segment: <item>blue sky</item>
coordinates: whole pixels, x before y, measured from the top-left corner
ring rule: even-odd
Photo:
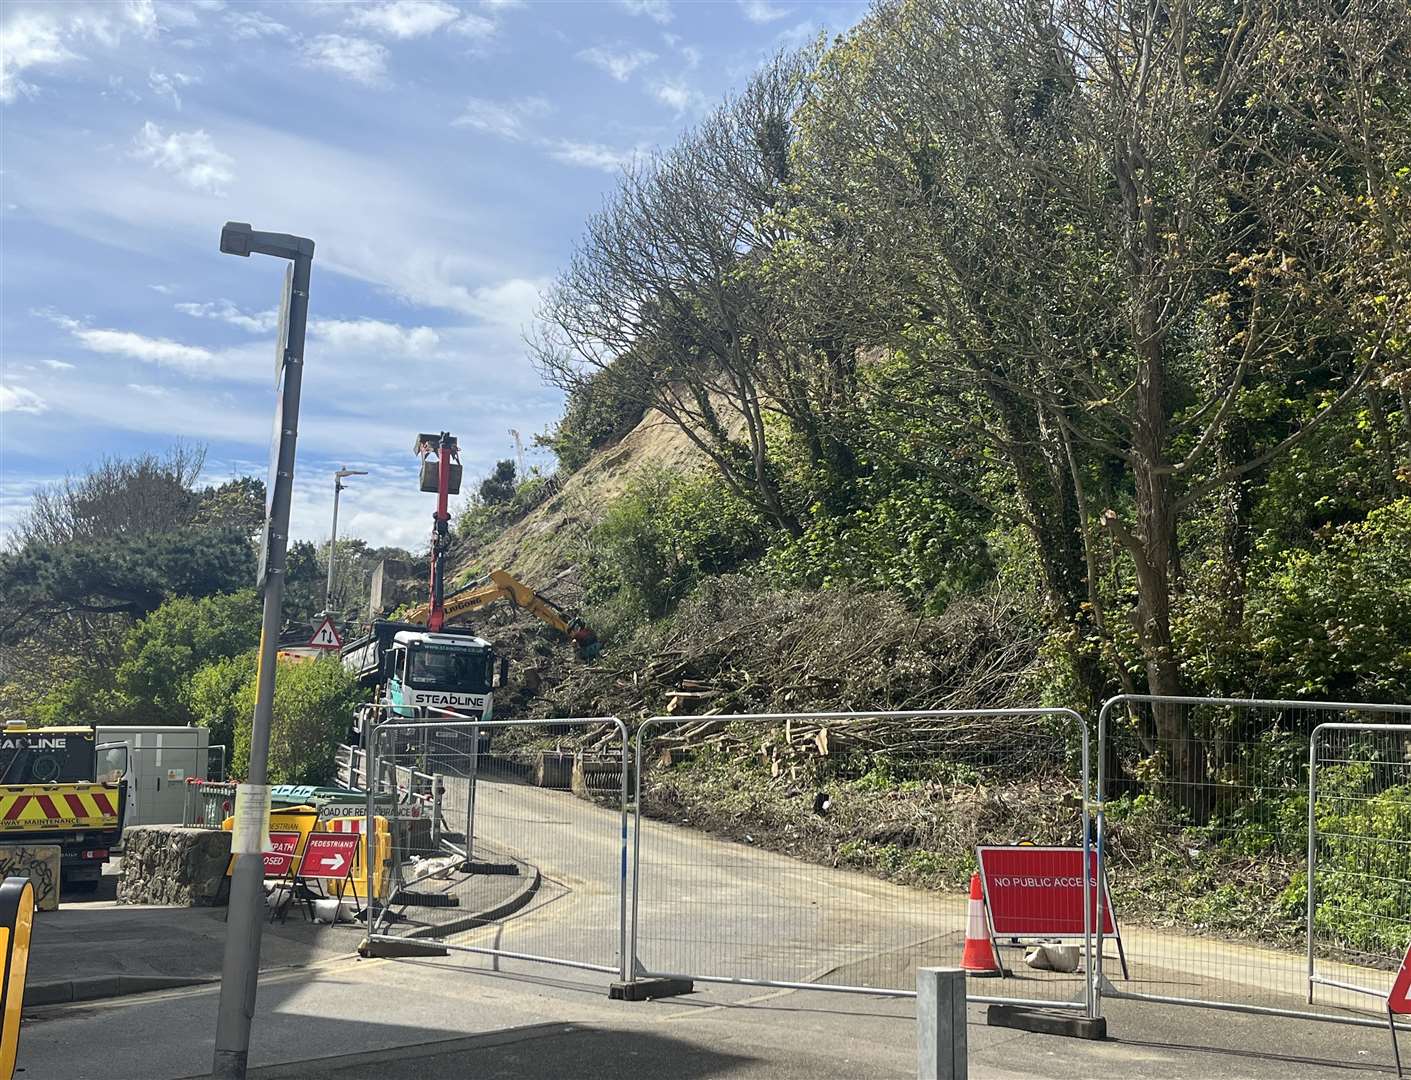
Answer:
[[[560,395],[539,383],[521,343],[541,289],[553,277],[623,163],[671,141],[773,51],[845,29],[864,14],[864,3],[513,2],[235,3],[224,0],[37,5],[6,0],[0,20],[0,530],[11,525],[34,487],[105,455],[164,448],[177,439],[209,445],[207,479],[265,472],[273,396],[274,316],[283,264],[219,255],[216,241],[228,218],[316,240],[293,524],[295,537],[326,537],[333,471],[340,463],[372,473],[348,482],[339,532],[416,548],[425,544],[432,505],[417,490],[412,441],[417,431],[448,429],[459,435],[468,476],[512,453],[511,427],[528,439],[558,416]]]

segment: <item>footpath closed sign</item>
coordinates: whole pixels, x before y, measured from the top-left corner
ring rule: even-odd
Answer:
[[[1084,937],[1082,847],[1013,846],[977,848],[981,880],[994,935],[1001,937],[1079,938]],[[1091,928],[1097,929],[1098,901],[1102,896],[1103,935],[1117,934],[1107,883],[1099,890],[1096,872],[1096,852],[1090,852],[1088,880],[1092,907]]]
[[[349,875],[358,848],[360,837],[356,834],[324,833],[311,833],[308,838],[298,876],[305,878],[312,878],[342,880]]]
[[[298,832],[280,832],[272,831],[269,835],[272,850],[262,852],[265,878],[281,878],[287,875],[295,860],[300,837]]]

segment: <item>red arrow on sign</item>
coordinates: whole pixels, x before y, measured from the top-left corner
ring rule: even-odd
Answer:
[[[341,879],[347,876],[358,848],[360,836],[356,834],[331,834],[311,833],[307,841],[298,876],[308,878]]]

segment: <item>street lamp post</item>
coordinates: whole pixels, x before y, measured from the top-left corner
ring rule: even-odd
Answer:
[[[339,503],[339,496],[344,487],[342,483],[343,478],[355,475],[367,475],[367,471],[349,470],[345,466],[334,472],[335,492],[328,564],[328,572],[324,610],[326,615],[332,611],[331,594],[333,586],[336,551],[337,527]]]
[[[280,384],[267,493],[267,514],[260,555],[263,614],[257,673],[257,693],[251,731],[247,782],[237,789],[232,852],[243,857],[236,859],[231,881],[212,1074],[218,1080],[245,1080],[251,1027],[255,1007],[263,913],[263,849],[267,841],[269,797],[267,767],[277,651],[280,627],[311,269],[314,241],[303,237],[252,230],[248,223],[227,222],[221,232],[220,251],[242,256],[258,253],[289,260],[277,355],[276,384]]]

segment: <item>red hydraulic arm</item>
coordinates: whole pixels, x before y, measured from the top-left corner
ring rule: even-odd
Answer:
[[[420,483],[422,492],[436,491],[437,505],[434,515],[430,552],[430,608],[426,623],[429,631],[441,631],[445,621],[444,598],[444,560],[449,544],[449,496],[459,493],[462,471],[459,459],[457,439],[445,431],[436,435],[420,433],[415,450],[422,460]]]

